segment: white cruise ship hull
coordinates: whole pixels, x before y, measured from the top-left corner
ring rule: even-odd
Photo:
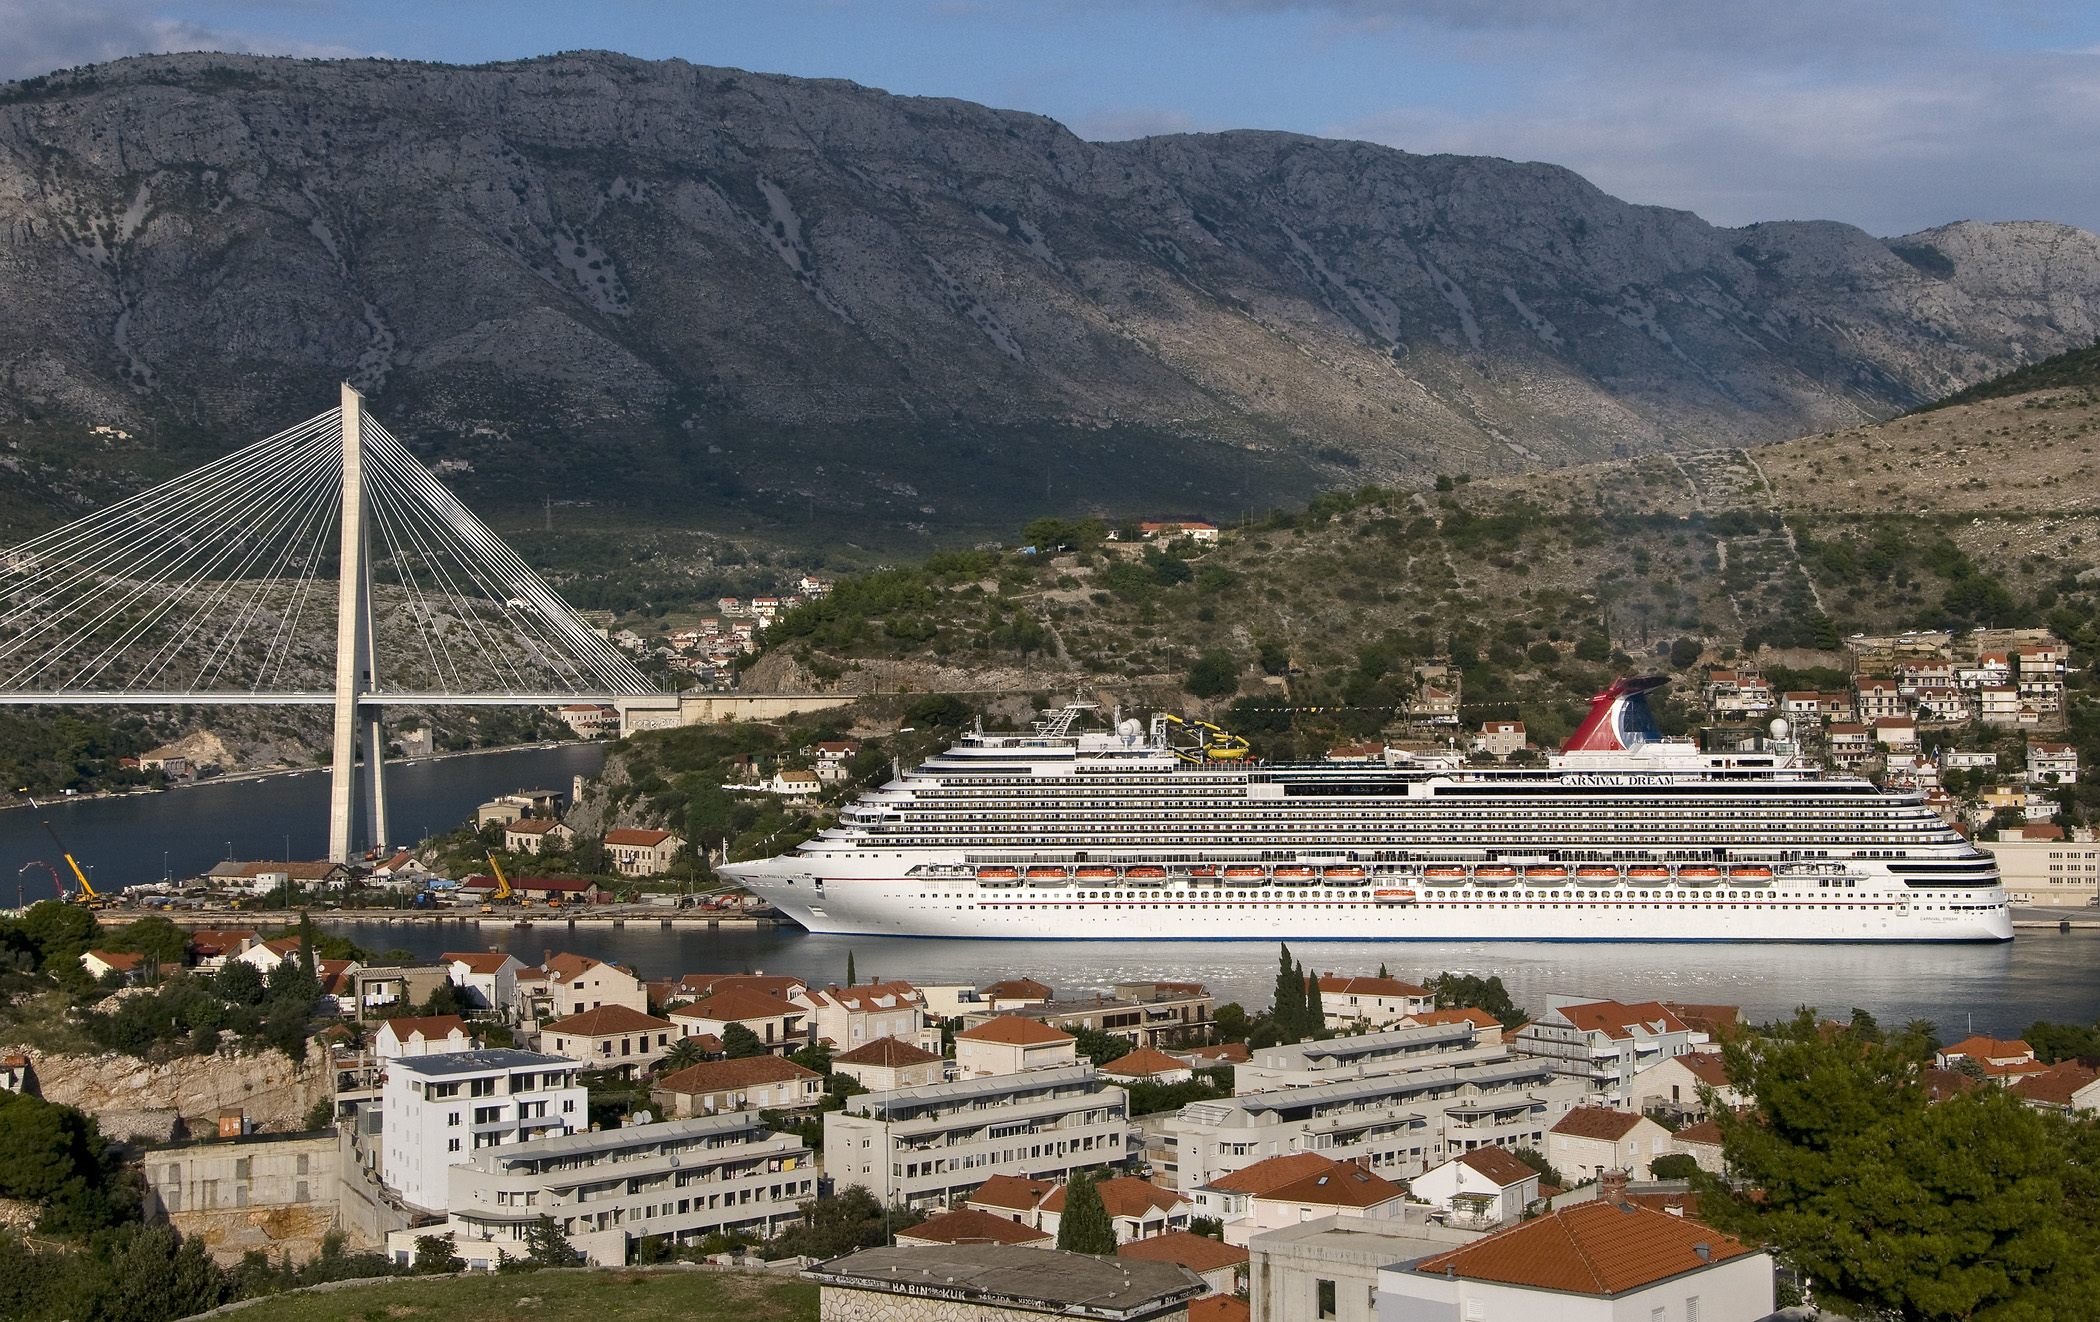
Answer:
[[[1707,753],[1654,736],[1644,697],[1660,680],[1621,680],[1595,699],[1591,716],[1546,769],[1465,767],[1454,754],[1387,751],[1317,764],[1260,766],[1171,746],[1157,716],[1149,740],[1134,720],[1109,735],[1069,735],[1078,703],[1030,735],[974,734],[844,807],[838,824],[786,855],[719,868],[813,932],[1013,940],[2009,941],[2011,914],[1994,862],[1941,822],[1916,792],[1894,793],[1802,763],[1782,736],[1752,752]]]

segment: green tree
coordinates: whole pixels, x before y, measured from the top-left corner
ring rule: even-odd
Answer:
[[[209,1310],[224,1302],[231,1290],[227,1276],[212,1261],[200,1240],[184,1240],[167,1224],[123,1226],[95,1256],[101,1260],[102,1272],[75,1273],[75,1279],[95,1295],[92,1305],[79,1308],[80,1300],[62,1316],[95,1318],[111,1322],[166,1322]]]
[[[1301,1040],[1305,1006],[1305,985],[1302,971],[1294,961],[1286,945],[1280,945],[1279,969],[1274,988],[1274,1001],[1271,1017],[1280,1036],[1291,1041]]]
[[[863,1186],[852,1185],[828,1198],[813,1198],[800,1205],[801,1219],[765,1245],[765,1256],[782,1257],[803,1254],[819,1258],[833,1258],[859,1249],[887,1245],[894,1230],[907,1229],[922,1219],[919,1213],[896,1207],[887,1209]]]
[[[767,1055],[766,1046],[751,1029],[740,1023],[730,1023],[725,1028],[722,1035],[725,1058],[738,1059]]]
[[[1688,1180],[1694,1177],[1700,1169],[1695,1158],[1687,1153],[1670,1153],[1654,1158],[1649,1165],[1654,1180]]]
[[[260,1003],[265,993],[265,984],[262,974],[253,964],[238,960],[229,960],[213,977],[213,990],[223,999],[236,1005],[251,1006]]]
[[[162,915],[147,915],[127,924],[110,944],[115,949],[138,953],[157,966],[180,968],[184,962],[189,948],[189,934]]]
[[[578,1256],[551,1215],[543,1214],[526,1228],[524,1241],[527,1251],[527,1260],[539,1266],[562,1267],[574,1265]]]
[[[1244,1008],[1235,1001],[1218,1007],[1212,1017],[1212,1030],[1217,1039],[1222,1042],[1245,1041],[1248,1029],[1248,1020]]]
[[[128,1218],[135,1205],[94,1119],[78,1110],[23,1094],[0,1093],[0,1196],[35,1204],[40,1212],[39,1227],[49,1233],[67,1235],[87,1233]]]
[[[1511,1155],[1532,1168],[1541,1178],[1542,1182],[1549,1183],[1561,1188],[1569,1187],[1568,1182],[1543,1154],[1535,1149],[1526,1147],[1513,1150]]]
[[[1093,1172],[1081,1171],[1073,1174],[1067,1181],[1064,1209],[1060,1217],[1056,1246],[1063,1251],[1101,1255],[1114,1255],[1117,1245],[1113,1224],[1106,1211]]]
[[[1507,1028],[1516,1028],[1529,1020],[1528,1012],[1515,1004],[1499,976],[1490,976],[1484,979],[1479,976],[1447,972],[1428,979],[1424,988],[1434,993],[1436,1009],[1478,1008],[1492,1015]]]
[[[668,1049],[658,1070],[659,1074],[666,1074],[685,1069],[702,1062],[705,1055],[697,1038],[688,1036],[682,1037]]]
[[[1741,1185],[1701,1174],[1701,1218],[1752,1242],[1766,1243],[1811,1279],[1824,1302],[1848,1313],[1920,1320],[2069,1318],[2068,1301],[2091,1298],[2098,1287],[2100,1188],[2093,1175],[2095,1129],[2034,1111],[2004,1090],[1986,1088],[1928,1105],[1911,1059],[1844,1030],[1825,1038],[1806,1008],[1772,1037],[1739,1039],[1723,1049],[1728,1075],[1757,1100],[1748,1114],[1716,1109],[1727,1162]]]
[[[415,1273],[420,1275],[454,1273],[465,1270],[466,1263],[456,1252],[456,1240],[452,1233],[441,1235],[426,1235],[416,1237],[413,1262]]]
[[[1134,1048],[1128,1039],[1102,1030],[1090,1028],[1079,1028],[1075,1032],[1077,1054],[1083,1058],[1092,1061],[1097,1067],[1108,1064],[1130,1053]]]
[[[846,973],[846,986],[851,989],[856,983],[856,975],[854,954],[850,949],[847,956]]]
[[[791,1054],[788,1058],[791,1062],[818,1073],[828,1076],[832,1075],[832,1048],[827,1041],[819,1040]]]
[[[298,928],[299,944],[299,962],[309,974],[318,974],[317,949],[317,933],[310,912],[302,909]]]
[[[2083,1057],[2100,1057],[2100,1023],[2090,1027],[2037,1020],[2026,1029],[2022,1037],[2036,1052],[2039,1059],[2050,1064]]]
[[[1324,1008],[1317,970],[1305,974],[1304,980],[1305,992],[1304,1031],[1309,1035],[1321,1034],[1326,1028]]]
[[[76,967],[79,956],[100,940],[100,924],[93,913],[76,904],[51,900],[32,905],[20,920],[20,927],[38,949],[40,967],[48,970],[57,967]]]
[[[1230,654],[1220,649],[1205,651],[1193,664],[1183,685],[1185,691],[1199,698],[1216,698],[1230,695],[1238,690],[1237,668]]]

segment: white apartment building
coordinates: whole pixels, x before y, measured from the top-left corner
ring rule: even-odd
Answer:
[[[525,967],[516,957],[504,952],[449,952],[440,956],[449,966],[449,980],[460,989],[469,1006],[476,1010],[507,1014],[511,1010],[515,996],[518,972]]]
[[[542,1215],[552,1216],[573,1247],[596,1266],[624,1265],[636,1240],[653,1235],[688,1245],[715,1231],[745,1231],[768,1238],[799,1216],[798,1204],[814,1196],[816,1172],[812,1153],[799,1140],[766,1130],[755,1113],[733,1113],[553,1136],[486,1150],[447,1170],[449,1224],[398,1232],[388,1238],[396,1262],[411,1261],[415,1236],[453,1232],[458,1252],[472,1267],[495,1266],[502,1256],[524,1257],[526,1230]]]
[[[870,983],[846,988],[830,986],[821,989],[811,988],[794,997],[794,1002],[809,1009],[808,1027],[815,1039],[829,1039],[835,1052],[842,1054],[883,1038],[894,1038],[937,1053],[941,1047],[941,1027],[926,1010],[924,996],[909,982],[894,981]]]
[[[1418,1068],[1426,1063],[1454,1063],[1461,1060],[1499,1058],[1508,1053],[1496,1042],[1486,1039],[1474,1023],[1462,1021],[1397,1028],[1354,1036],[1265,1047],[1253,1053],[1251,1059],[1234,1067],[1235,1092],[1242,1095],[1276,1088],[1297,1087]]]
[[[588,1127],[587,1091],[576,1083],[577,1062],[561,1057],[509,1048],[402,1057],[388,1064],[381,1090],[381,1180],[406,1202],[431,1211],[444,1211],[448,1194],[447,1169],[486,1148],[512,1145]]]
[[[1531,1055],[1548,1059],[1562,1075],[1582,1080],[1609,1105],[1622,1105],[1630,1098],[1633,1075],[1659,1061],[1688,1053],[1708,1042],[1707,1034],[1691,1029],[1658,1002],[1627,1004],[1573,995],[1549,994],[1547,1011],[1512,1034],[1513,1044]]]
[[[1323,1010],[1327,1026],[1338,1030],[1359,1027],[1384,1028],[1410,1016],[1434,1010],[1434,995],[1426,989],[1385,977],[1345,977],[1329,973],[1319,977]]]
[[[1485,1146],[1539,1148],[1556,1120],[1592,1095],[1584,1081],[1559,1075],[1551,1062],[1519,1056],[1501,1047],[1494,1056],[1461,1058],[1457,1063],[1425,1061],[1413,1068],[1239,1095],[1227,1101],[1190,1103],[1166,1123],[1175,1141],[1180,1188],[1194,1192],[1230,1172],[1271,1157],[1303,1152],[1358,1163],[1392,1180],[1406,1180],[1456,1155]]]
[[[996,1174],[1062,1180],[1075,1169],[1121,1164],[1129,1154],[1132,1134],[1125,1090],[1100,1079],[1090,1062],[857,1096],[824,1117],[824,1168],[840,1190],[860,1184],[884,1202],[929,1206],[961,1199]]]

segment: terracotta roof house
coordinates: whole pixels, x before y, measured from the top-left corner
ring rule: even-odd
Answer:
[[[972,1077],[1018,1073],[1024,1070],[1069,1065],[1076,1061],[1076,1037],[1038,1021],[1018,1016],[1002,1016],[956,1034],[956,1062],[963,1076]]]
[[[1940,1049],[1935,1062],[1943,1069],[1953,1069],[1960,1060],[1967,1059],[1975,1062],[1987,1077],[2039,1073],[2044,1067],[2037,1061],[2034,1049],[2024,1040],[2000,1040],[1979,1036],[1973,1036]]]
[[[1236,1288],[1238,1276],[1248,1263],[1249,1255],[1245,1248],[1225,1244],[1215,1239],[1182,1230],[1171,1230],[1166,1233],[1118,1244],[1117,1257],[1169,1262],[1185,1267],[1201,1276],[1214,1291],[1227,1296]]]
[[[1669,1130],[1646,1116],[1596,1107],[1579,1107],[1568,1112],[1547,1133],[1550,1151],[1545,1154],[1556,1169],[1579,1181],[1612,1170],[1625,1170],[1636,1179],[1647,1179],[1652,1158],[1668,1153]]]
[[[1707,1005],[1666,1002],[1660,1002],[1661,1006],[1690,1028],[1705,1033],[1713,1042],[1724,1042],[1732,1039],[1746,1023],[1739,1006],[1727,1005]]]
[[[1933,1067],[1919,1071],[1919,1081],[1925,1092],[1928,1103],[1935,1103],[1947,1100],[1954,1096],[1972,1091],[1979,1086],[1978,1081],[1960,1072],[1940,1069]]]
[[[1666,1112],[1680,1117],[1705,1116],[1706,1109],[1701,1099],[1701,1088],[1713,1089],[1721,1105],[1734,1109],[1745,1105],[1748,1099],[1731,1084],[1719,1054],[1696,1052],[1667,1058],[1635,1074],[1631,1084],[1630,1106],[1641,1112]]]
[[[1243,1043],[1227,1043],[1215,1045],[1178,1049],[1171,1054],[1200,1068],[1216,1065],[1236,1065],[1248,1063],[1252,1058],[1250,1050]]]
[[[1044,1199],[1059,1187],[1054,1181],[1007,1175],[993,1175],[968,1196],[963,1205],[1035,1225],[1034,1215]]]
[[[667,1012],[684,1035],[710,1034],[723,1038],[731,1024],[740,1024],[753,1032],[772,1054],[787,1055],[806,1044],[805,1008],[793,1002],[746,987],[730,987]]]
[[[1498,1146],[1483,1146],[1447,1161],[1408,1182],[1410,1193],[1446,1213],[1450,1223],[1465,1228],[1486,1228],[1514,1221],[1540,1196],[1539,1173]]]
[[[1053,988],[1031,979],[1021,978],[995,982],[980,990],[979,997],[994,1012],[1028,1005],[1045,1003],[1052,999]]]
[[[1338,976],[1328,972],[1318,977],[1323,1007],[1329,1027],[1341,1028],[1355,1026],[1384,1027],[1395,1025],[1408,1016],[1434,1010],[1434,995],[1426,989],[1392,978]]]
[[[823,1098],[823,1075],[774,1055],[703,1062],[660,1078],[650,1087],[650,1098],[663,1118],[684,1118],[754,1108],[793,1109],[817,1105]]]
[[[111,951],[102,949],[90,949],[79,956],[79,961],[89,974],[99,980],[114,974],[126,982],[133,982],[146,973],[147,965],[144,956],[136,953]]]
[[[1711,1119],[1678,1130],[1671,1135],[1670,1148],[1673,1153],[1682,1153],[1692,1156],[1700,1169],[1716,1175],[1725,1174],[1722,1134],[1717,1123]]]
[[[2008,1085],[2009,1090],[2036,1109],[2072,1114],[2089,1114],[2100,1110],[2100,1071],[2078,1060],[2068,1060],[2040,1071],[2018,1078]]]
[[[1339,1162],[1318,1153],[1300,1152],[1267,1158],[1223,1175],[1196,1189],[1194,1214],[1223,1222],[1226,1243],[1243,1247],[1253,1233],[1300,1221],[1299,1204],[1276,1202],[1277,1193],[1309,1183],[1311,1191],[1324,1196],[1339,1196],[1344,1192],[1338,1184],[1332,1190],[1316,1181],[1345,1172],[1362,1172],[1363,1168]],[[1318,1215],[1343,1214],[1343,1208],[1332,1207]],[[1398,1195],[1400,1190],[1380,1179]],[[1355,1189],[1377,1188],[1356,1184]],[[1301,1206],[1316,1206],[1309,1201]]]
[[[1045,1248],[1055,1248],[1055,1234],[982,1211],[966,1208],[961,1210],[938,1214],[909,1229],[896,1233],[895,1242],[899,1247],[928,1247],[964,1244],[1001,1244]]]
[[[474,1040],[465,1020],[457,1015],[401,1017],[384,1020],[374,1037],[373,1055],[383,1062],[406,1057],[467,1051],[474,1049]]]
[[[603,838],[604,847],[611,857],[615,870],[624,876],[639,877],[658,875],[669,868],[685,845],[683,838],[669,831],[646,829],[616,829],[607,832]]]
[[[1165,1189],[1137,1177],[1118,1177],[1098,1181],[1096,1187],[1115,1231],[1119,1244],[1186,1229],[1193,1201],[1181,1192]],[[1060,1184],[1039,1203],[1040,1225],[1053,1232],[1058,1226],[1065,1207],[1066,1187]]]
[[[540,1050],[567,1057],[591,1068],[615,1071],[627,1079],[649,1071],[681,1034],[670,1020],[648,1015],[624,1005],[605,1005],[541,1025]]]
[[[1150,1047],[1134,1051],[1098,1068],[1101,1075],[1119,1082],[1132,1083],[1175,1084],[1189,1082],[1194,1074],[1189,1064]]]
[[[848,987],[806,988],[792,998],[810,1011],[810,1028],[814,1037],[831,1040],[835,1050],[846,1051],[878,1038],[892,1037],[915,1042],[923,1048],[939,1049],[941,1036],[938,1020],[926,1010],[924,995],[913,984],[903,981],[880,981]]]
[[[659,1003],[667,1006],[674,1001],[690,1001],[733,988],[756,991],[784,1000],[797,1001],[809,990],[807,980],[784,975],[765,975],[760,973],[708,974],[686,973],[668,984],[667,998]]]
[[[258,934],[254,929],[196,929],[189,933],[189,957],[192,963],[201,968],[210,969],[220,968],[228,958],[240,954],[256,942]]]
[[[1231,1294],[1221,1293],[1193,1300],[1188,1304],[1188,1322],[1251,1322],[1251,1304]]]
[[[1451,1317],[1600,1319],[1687,1315],[1686,1299],[1697,1297],[1700,1322],[1753,1322],[1771,1315],[1775,1299],[1771,1258],[1694,1220],[1632,1204],[1599,1199],[1562,1208],[1450,1251],[1379,1270],[1378,1291],[1402,1317],[1418,1313]]]
[[[1413,1026],[1426,1027],[1468,1022],[1477,1030],[1476,1041],[1485,1044],[1496,1044],[1502,1042],[1505,1026],[1490,1013],[1482,1009],[1470,1007],[1427,1011],[1409,1015],[1396,1026],[1403,1027]]]
[[[941,1055],[892,1037],[884,1037],[832,1058],[832,1072],[845,1075],[871,1091],[888,1091],[947,1081],[947,1061]]]

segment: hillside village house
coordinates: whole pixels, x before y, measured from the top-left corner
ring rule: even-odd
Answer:
[[[995,1014],[1026,1006],[1044,1004],[1052,999],[1053,989],[1047,985],[1025,977],[995,982],[977,992],[981,1009]]]
[[[618,734],[621,720],[615,707],[601,704],[566,704],[557,709],[557,715],[578,737],[587,739]]]
[[[258,941],[258,933],[252,929],[196,929],[189,933],[188,960],[197,968],[214,971],[222,968],[227,960],[242,953]]]
[[[1427,990],[1395,979],[1379,977],[1344,977],[1330,973],[1318,976],[1327,1028],[1340,1029],[1359,1027],[1382,1028],[1394,1025],[1404,1018],[1434,1010],[1434,995]]]
[[[1117,1177],[1101,1180],[1096,1184],[1120,1245],[1186,1229],[1192,1202],[1187,1196],[1134,1177]],[[1065,1184],[1004,1175],[992,1177],[965,1199],[964,1208],[1001,1217],[1009,1222],[1055,1235],[1060,1227],[1066,1199]]]
[[[129,952],[118,952],[100,949],[91,949],[80,955],[79,960],[84,969],[98,981],[113,976],[120,978],[127,983],[135,982],[146,974],[149,967],[143,955]]]
[[[2090,1116],[2100,1111],[2100,1071],[2078,1060],[2068,1060],[2034,1073],[2015,1078],[2008,1086],[2009,1090],[2034,1109],[2076,1116]]]
[[[464,1019],[455,1015],[393,1018],[383,1021],[373,1040],[372,1055],[382,1062],[423,1055],[474,1050],[475,1042]]]
[[[1552,1319],[1557,1322],[1757,1322],[1773,1315],[1775,1293],[1772,1257],[1697,1222],[1627,1201],[1600,1198],[1560,1209],[1430,1257],[1383,1266],[1376,1274],[1380,1316],[1398,1319]]]
[[[645,877],[658,875],[668,870],[687,843],[673,832],[659,830],[622,828],[607,832],[604,838],[604,845],[616,871],[627,877]]]
[[[1748,1100],[1730,1083],[1719,1053],[1690,1053],[1664,1059],[1635,1074],[1630,1085],[1631,1107],[1645,1114],[1660,1113],[1677,1118],[1705,1119],[1707,1110],[1700,1098],[1700,1087],[1713,1088],[1721,1106],[1733,1109],[1743,1106]]]
[[[663,1118],[679,1118],[736,1111],[748,1108],[786,1110],[814,1107],[823,1100],[823,1075],[774,1055],[703,1062],[660,1078],[650,1088],[651,1103]]]
[[[539,1049],[597,1069],[617,1072],[622,1078],[633,1078],[637,1072],[648,1072],[681,1034],[671,1021],[612,1004],[555,1020],[542,1026],[539,1036]]]
[[[1491,720],[1484,723],[1474,742],[1475,749],[1487,755],[1498,758],[1506,758],[1528,746],[1524,722],[1513,720]]]
[[[1396,1221],[1402,1219],[1408,1196],[1405,1187],[1353,1163],[1335,1162],[1327,1169],[1307,1174],[1294,1181],[1251,1195],[1248,1216],[1242,1225],[1248,1238],[1260,1232],[1327,1218],[1351,1218],[1372,1221]]]
[[[536,818],[522,818],[504,827],[504,848],[509,852],[533,854],[564,851],[574,844],[575,833],[559,820]]]
[[[830,1040],[835,1051],[844,1052],[876,1039],[891,1037],[916,1043],[923,1048],[938,1049],[941,1044],[941,1028],[924,1009],[924,997],[910,982],[880,981],[841,989],[836,986],[805,990],[791,998],[809,1011],[809,1031],[818,1040]]]
[[[1170,1263],[1186,1268],[1201,1277],[1213,1295],[1190,1303],[1190,1322],[1251,1322],[1247,1304],[1233,1297],[1247,1269],[1247,1251],[1185,1230],[1171,1230],[1163,1234],[1118,1244],[1117,1257]],[[1235,1304],[1239,1311],[1236,1318],[1205,1318],[1199,1305]]]
[[[1522,1216],[1526,1208],[1540,1197],[1539,1172],[1500,1147],[1485,1147],[1459,1155],[1408,1182],[1412,1195],[1453,1216],[1454,1222],[1476,1229],[1512,1222]]]
[[[2032,1046],[2024,1040],[2001,1040],[1980,1036],[1972,1036],[1940,1049],[1936,1054],[1935,1064],[1942,1070],[1955,1070],[1962,1061],[1967,1060],[1979,1067],[1986,1078],[2006,1078],[2042,1072],[2046,1067],[2041,1065]]]
[[[781,769],[761,787],[764,791],[793,800],[811,800],[822,791],[822,782],[816,771],[803,769]]]
[[[956,1034],[956,1064],[963,1077],[981,1077],[1073,1065],[1076,1061],[1076,1037],[1032,1019],[1016,1016],[1003,1016]]]
[[[806,1011],[802,1006],[746,988],[730,987],[666,1012],[682,1035],[724,1038],[730,1025],[739,1024],[751,1031],[770,1052],[786,1056],[807,1044]]]
[[[937,1213],[909,1229],[896,1232],[894,1242],[898,1248],[949,1247],[961,1245],[999,1245],[1055,1250],[1055,1236],[989,1213],[966,1208],[962,1210]]]
[[[1428,684],[1422,684],[1408,706],[1407,714],[1413,720],[1437,724],[1455,725],[1458,721],[1459,702],[1457,694]]]
[[[619,1005],[643,1014],[649,1011],[648,995],[638,976],[626,969],[583,956],[547,951],[542,966],[521,968],[515,972],[515,1016],[528,1026],[549,1019],[570,1016],[607,1005]]]
[[[1168,1086],[1189,1082],[1193,1077],[1193,1069],[1184,1061],[1149,1047],[1139,1049],[1099,1067],[1102,1077],[1127,1085],[1141,1083]]]
[[[440,957],[448,963],[450,981],[460,989],[463,998],[471,1009],[501,1014],[508,1011],[515,997],[517,973],[526,966],[507,952],[447,952]]]
[[[1652,1158],[1668,1153],[1669,1130],[1646,1116],[1595,1107],[1580,1107],[1566,1113],[1548,1132],[1549,1149],[1545,1154],[1552,1165],[1573,1181],[1599,1177],[1606,1171],[1624,1170],[1635,1180],[1648,1180]]]
[[[2073,744],[2030,740],[2026,752],[2026,769],[2029,783],[2063,786],[2076,784],[2079,767],[2077,747]]]
[[[1907,717],[1879,717],[1874,720],[1874,737],[1877,745],[1893,750],[1911,750],[1917,747],[1917,732],[1915,719]]]
[[[250,964],[266,975],[288,959],[296,959],[299,955],[302,940],[296,936],[286,936],[255,943],[231,958],[240,962]]]
[[[848,762],[860,752],[860,745],[854,741],[821,741],[814,746],[817,759],[815,770],[820,781],[829,784],[844,780],[848,774]]]
[[[944,1082],[949,1078],[948,1061],[938,1053],[895,1038],[881,1038],[831,1058],[832,1072],[852,1079],[871,1092],[883,1092]]]

